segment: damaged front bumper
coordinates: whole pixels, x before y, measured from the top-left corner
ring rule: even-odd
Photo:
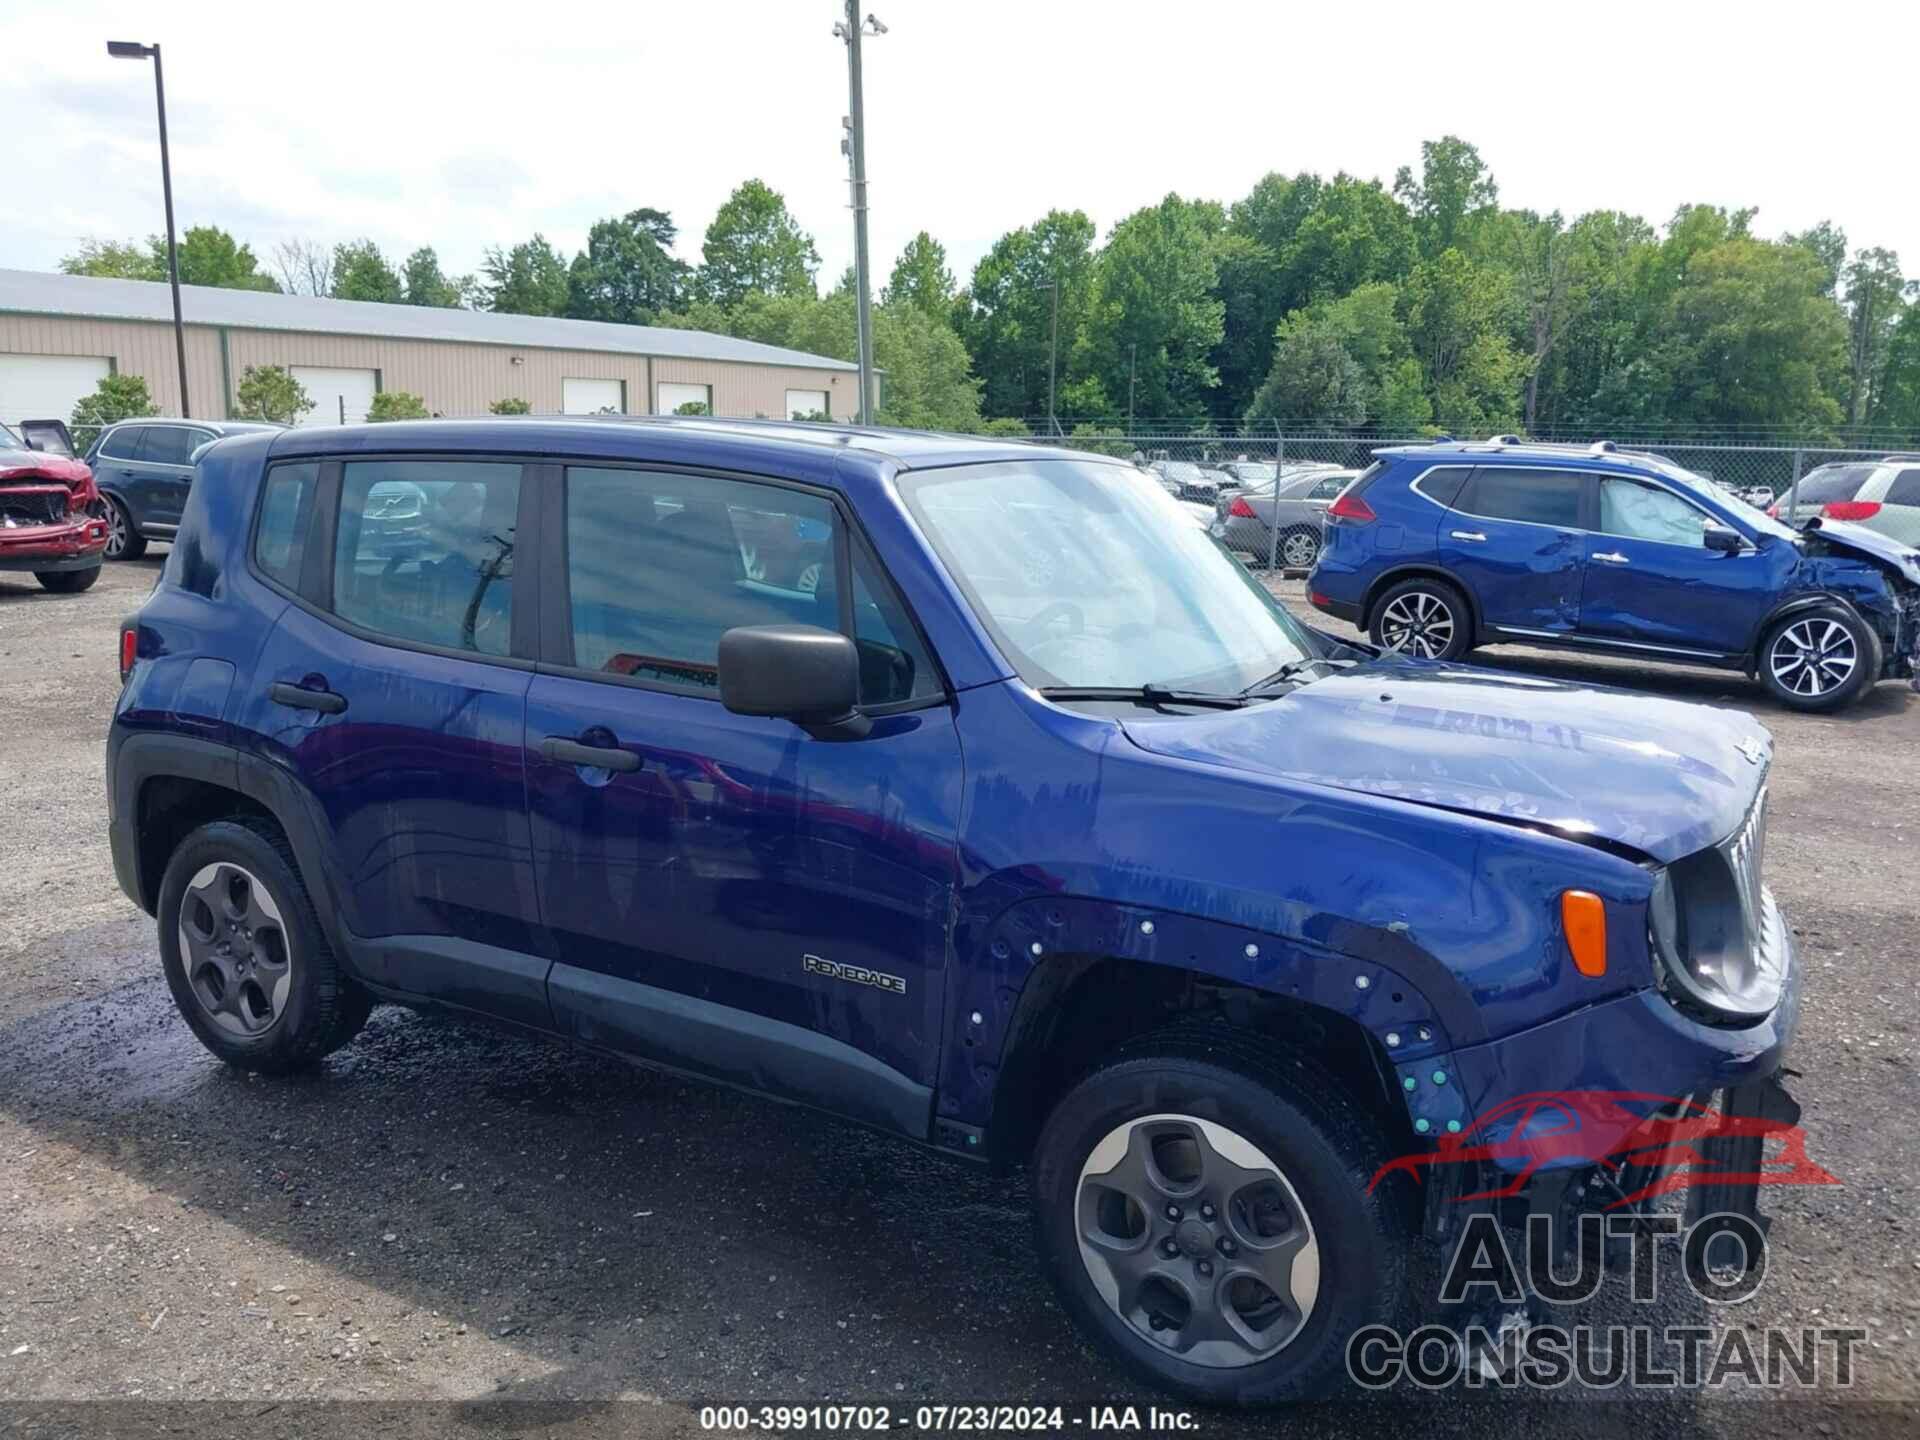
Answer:
[[[0,571],[29,571],[40,573],[93,568],[102,562],[108,541],[107,526],[104,519],[88,516],[56,524],[34,525],[0,525]]]

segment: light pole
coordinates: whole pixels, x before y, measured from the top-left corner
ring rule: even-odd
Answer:
[[[1051,292],[1051,321],[1048,381],[1048,418],[1050,431],[1057,436],[1059,432],[1055,405],[1059,298],[1060,285],[1057,268],[1052,279],[1039,284],[1036,288]]]
[[[152,58],[155,77],[167,242],[167,259],[173,311],[180,394],[180,416],[190,418],[184,333],[179,283],[176,234],[171,184],[161,48],[157,43],[150,46],[134,42],[107,42],[108,54],[114,58],[140,60]]]
[[[859,0],[845,0],[845,19],[835,24],[833,32],[847,46],[850,100],[843,149],[849,158],[851,195],[855,221],[855,265],[857,340],[860,393],[857,420],[863,425],[871,423],[873,370],[868,243],[868,213],[864,148],[864,115],[861,42],[863,33],[875,35],[887,34],[887,27],[870,14],[864,23],[859,18]]]

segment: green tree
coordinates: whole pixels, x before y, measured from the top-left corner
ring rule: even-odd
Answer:
[[[74,407],[69,422],[76,443],[84,454],[104,427],[121,420],[156,415],[158,411],[143,377],[130,374],[110,374],[101,378],[93,392],[81,398]]]
[[[409,392],[383,390],[375,395],[367,411],[366,418],[368,422],[381,422],[429,418],[430,413],[422,397]]]
[[[1845,272],[1848,325],[1848,371],[1846,420],[1856,427],[1869,419],[1875,407],[1875,398],[1884,376],[1888,344],[1904,308],[1906,286],[1897,254],[1883,247],[1860,250]]]
[[[402,266],[404,303],[417,306],[441,308],[458,308],[466,306],[477,285],[472,275],[449,277],[445,275],[435,249],[430,246],[422,246],[409,255]]]
[[[710,416],[712,412],[709,403],[698,401],[688,401],[678,405],[672,413],[677,416],[695,417]]]
[[[661,314],[685,308],[692,268],[669,253],[678,233],[667,211],[641,207],[619,217],[604,219],[591,226],[586,249],[575,257],[570,268],[568,314],[576,318],[631,324],[653,324]]]
[[[1876,395],[1875,425],[1905,434],[1920,435],[1920,296],[1905,307],[1889,336],[1882,384]]]
[[[1211,356],[1223,337],[1224,305],[1214,292],[1218,279],[1214,248],[1226,221],[1220,206],[1211,202],[1189,201],[1171,193],[1159,204],[1134,213],[1116,225],[1095,264],[1095,298],[1084,338],[1091,366],[1109,397],[1124,395],[1132,378],[1136,414],[1154,417],[1203,415],[1220,378]]]
[[[1450,432],[1475,434],[1511,429],[1517,421],[1520,383],[1525,372],[1525,361],[1512,345],[1513,307],[1511,288],[1500,273],[1475,264],[1458,249],[1449,248],[1416,266],[1401,295],[1401,309],[1412,351],[1424,374],[1435,423]]]
[[[1834,294],[1837,290],[1845,267],[1849,247],[1846,233],[1831,222],[1823,220],[1808,230],[1797,234],[1790,233],[1782,237],[1785,243],[1800,245],[1816,256],[1826,277],[1825,293]]]
[[[401,276],[386,259],[374,241],[364,238],[359,240],[337,244],[332,254],[332,298],[397,304],[404,300],[404,290]]]
[[[874,364],[883,374],[877,418],[883,424],[947,431],[976,431],[980,424],[980,382],[972,373],[969,352],[943,316],[935,316],[911,299],[902,297],[876,307],[873,313]]]
[[[1054,299],[1050,285],[1059,278],[1057,388],[1064,400],[1087,375],[1087,353],[1081,339],[1093,302],[1094,222],[1083,212],[1054,210],[1033,224],[1003,235],[975,267],[969,289],[955,298],[955,327],[970,354],[974,373],[983,379],[982,410],[990,415],[1024,419],[1045,414]],[[1072,414],[1077,407],[1061,404],[1060,411]]]
[[[1421,143],[1422,173],[1416,181],[1410,167],[1400,167],[1392,189],[1412,213],[1423,256],[1432,258],[1467,240],[1465,232],[1473,221],[1492,212],[1497,205],[1498,187],[1476,147],[1453,135]]]
[[[251,249],[217,226],[196,226],[188,229],[180,238],[178,250],[179,279],[181,283],[222,288],[277,292],[282,288],[275,279],[259,270],[257,260]],[[150,260],[157,278],[167,278],[166,242],[163,236],[152,236],[148,242]]]
[[[1245,417],[1249,426],[1271,421],[1286,426],[1300,424],[1316,428],[1343,428],[1361,425],[1368,418],[1365,376],[1360,367],[1328,326],[1314,323],[1302,312],[1297,312],[1297,321],[1282,322],[1269,375],[1256,394]]]
[[[955,292],[954,276],[947,267],[945,249],[924,229],[910,240],[897,260],[881,297],[882,303],[907,302],[944,321],[950,316]]]
[[[508,397],[492,402],[489,408],[491,414],[505,416],[530,414],[532,406],[527,400],[517,397]]]
[[[758,179],[749,179],[733,191],[706,230],[699,284],[704,297],[724,307],[731,307],[753,291],[780,296],[814,293],[819,257],[813,241],[787,210],[783,196]]]
[[[1421,372],[1399,313],[1399,291],[1391,282],[1377,281],[1307,311],[1297,311],[1279,328],[1273,366],[1247,412],[1247,422],[1298,422],[1337,427],[1366,425],[1383,434],[1406,434],[1427,424],[1432,415]]]
[[[90,237],[83,241],[79,251],[62,258],[59,263],[61,271],[68,274],[109,278],[152,280],[165,278],[164,262],[156,273],[151,252],[135,241],[120,242],[103,241]]]
[[[289,424],[314,408],[314,403],[302,385],[285,369],[279,366],[247,366],[234,394],[239,418],[283,424]]]
[[[570,293],[568,265],[553,246],[538,232],[531,239],[503,252],[498,246],[485,251],[483,292],[487,308],[495,312],[547,316],[565,315]]]

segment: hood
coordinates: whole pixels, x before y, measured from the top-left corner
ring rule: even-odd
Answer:
[[[1612,842],[1669,863],[1731,835],[1747,814],[1771,762],[1769,732],[1743,712],[1558,681],[1443,664],[1381,659],[1302,686],[1272,702],[1200,716],[1126,719],[1122,724],[1131,741],[1152,753],[1457,810]]]
[[[50,453],[0,444],[0,482],[29,482],[36,479],[56,481],[70,485],[90,479],[91,472],[84,462]]]
[[[1920,551],[1885,534],[1855,523],[1816,518],[1807,523],[1803,533],[1815,534],[1831,549],[1863,556],[1893,568],[1912,584],[1920,585]]]

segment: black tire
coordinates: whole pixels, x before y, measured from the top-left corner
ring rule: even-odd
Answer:
[[[99,517],[107,520],[109,537],[104,558],[109,561],[130,561],[140,559],[146,552],[148,541],[135,527],[130,514],[122,502],[110,495],[103,495],[99,502]]]
[[[163,967],[178,1009],[201,1042],[219,1058],[239,1068],[266,1073],[286,1073],[304,1068],[347,1043],[363,1026],[372,1008],[371,997],[348,979],[329,946],[286,840],[273,825],[250,816],[206,823],[188,835],[169,860],[159,891],[158,926]],[[257,1033],[238,1034],[205,1002],[206,983],[188,974],[192,956],[183,944],[182,911],[189,887],[199,874],[229,866],[265,891],[281,932],[281,951],[291,972],[269,1021]]]
[[[1787,615],[1768,629],[1757,653],[1757,676],[1775,700],[1795,710],[1810,713],[1832,712],[1853,703],[1877,681],[1883,661],[1882,645],[1870,626],[1849,606],[1836,603]],[[1836,671],[1844,663],[1844,677]]]
[[[1317,562],[1322,545],[1322,536],[1313,526],[1300,525],[1291,527],[1281,533],[1278,544],[1280,568],[1284,570],[1310,571]]]
[[[1242,1406],[1303,1402],[1345,1385],[1347,1340],[1360,1326],[1396,1322],[1407,1314],[1417,1225],[1410,1189],[1394,1178],[1369,1194],[1370,1180],[1393,1153],[1378,1122],[1320,1068],[1237,1031],[1169,1033],[1128,1048],[1110,1064],[1086,1077],[1057,1103],[1037,1140],[1031,1179],[1038,1244],[1065,1308],[1079,1327],[1138,1377],[1195,1402]],[[1318,1254],[1318,1288],[1310,1306],[1293,1308],[1278,1350],[1257,1357],[1203,1365],[1174,1353],[1103,1297],[1088,1261],[1082,1259],[1081,1171],[1118,1128],[1151,1115],[1208,1121],[1270,1156],[1302,1209]],[[1236,1260],[1219,1261],[1218,1280],[1199,1280],[1204,1244],[1166,1256],[1168,1268],[1191,1264],[1196,1285],[1226,1296],[1229,1270]],[[1142,1242],[1148,1248],[1189,1243],[1171,1235]],[[1176,1223],[1164,1212],[1145,1220],[1158,1230]],[[1225,1191],[1208,1224],[1224,1225]]]
[[[101,567],[97,565],[86,569],[57,571],[35,572],[35,577],[44,589],[55,594],[76,594],[91,588],[100,576]]]
[[[1473,616],[1465,595],[1450,582],[1426,576],[1415,576],[1393,584],[1377,598],[1368,617],[1369,638],[1384,651],[1443,661],[1459,660],[1473,648]]]

